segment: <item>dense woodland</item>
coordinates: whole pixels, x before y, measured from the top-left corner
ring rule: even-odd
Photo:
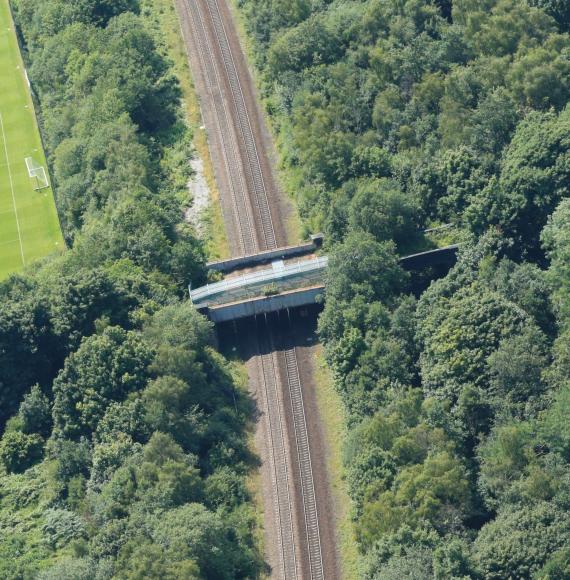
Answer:
[[[296,195],[307,230],[325,230],[331,257],[326,303],[318,328],[347,416],[344,463],[361,566],[349,573],[365,579],[570,579],[570,155],[570,3],[557,0],[240,0],[239,5],[251,42],[266,107],[277,137],[285,186]],[[400,269],[399,254],[452,242],[461,243],[458,261],[448,274],[432,282]]]
[[[566,0],[240,0],[266,104],[277,138],[286,188],[295,193],[307,231],[325,230],[331,256],[330,278],[319,330],[347,416],[344,465],[360,559],[359,569],[349,572],[363,579],[570,579],[570,107],[570,8]],[[70,250],[0,284],[0,577],[11,579],[256,578],[262,568],[247,478],[257,462],[248,449],[249,402],[231,365],[212,348],[212,328],[183,301],[185,284],[204,280],[205,251],[183,218],[192,134],[182,121],[179,88],[162,45],[152,0],[13,0],[13,5],[40,111],[59,212]],[[400,254],[452,242],[462,244],[457,266],[436,281],[404,272],[397,263]]]
[[[263,562],[255,537],[256,524],[245,479],[257,463],[249,451],[247,423],[251,407],[234,369],[212,348],[212,328],[182,297],[187,284],[203,281],[205,255],[191,228],[183,222],[192,134],[181,119],[180,90],[162,46],[153,2],[130,0],[16,0],[13,5],[41,115],[44,136],[69,252],[53,257],[0,285],[0,578],[58,580],[240,578],[257,576]]]

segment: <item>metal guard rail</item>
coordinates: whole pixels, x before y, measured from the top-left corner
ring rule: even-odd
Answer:
[[[193,303],[197,303],[217,295],[233,290],[245,287],[275,282],[287,278],[293,277],[298,275],[327,268],[328,260],[328,256],[322,256],[317,258],[309,260],[296,262],[295,264],[286,265],[281,268],[272,268],[250,273],[237,277],[226,279],[216,283],[203,286],[194,290],[189,287],[190,297]]]

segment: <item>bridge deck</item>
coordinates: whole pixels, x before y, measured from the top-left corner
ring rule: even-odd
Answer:
[[[231,302],[250,297],[258,297],[265,294],[277,293],[296,288],[312,285],[323,280],[329,257],[323,256],[307,260],[296,262],[292,264],[286,264],[280,260],[272,263],[272,267],[223,280],[214,284],[210,284],[194,290],[190,290],[190,296],[193,303],[198,306],[219,304]]]

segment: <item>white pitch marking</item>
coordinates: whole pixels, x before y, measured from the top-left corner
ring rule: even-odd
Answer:
[[[8,154],[7,144],[2,115],[0,113],[0,127],[2,131],[5,153],[11,190],[14,211],[16,219],[17,228],[23,265],[25,265],[25,258],[23,248],[20,225],[17,210],[16,200],[15,195],[12,176]]]

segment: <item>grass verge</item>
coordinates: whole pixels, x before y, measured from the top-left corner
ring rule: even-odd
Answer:
[[[341,574],[343,579],[352,580],[357,577],[358,561],[358,554],[353,524],[350,517],[351,501],[347,493],[346,486],[343,476],[342,451],[342,443],[345,439],[345,427],[346,423],[340,398],[334,387],[331,373],[324,360],[322,347],[319,347],[314,366],[315,370],[314,375],[318,403],[329,452],[327,463],[330,483],[335,505],[337,535],[340,557]]]

